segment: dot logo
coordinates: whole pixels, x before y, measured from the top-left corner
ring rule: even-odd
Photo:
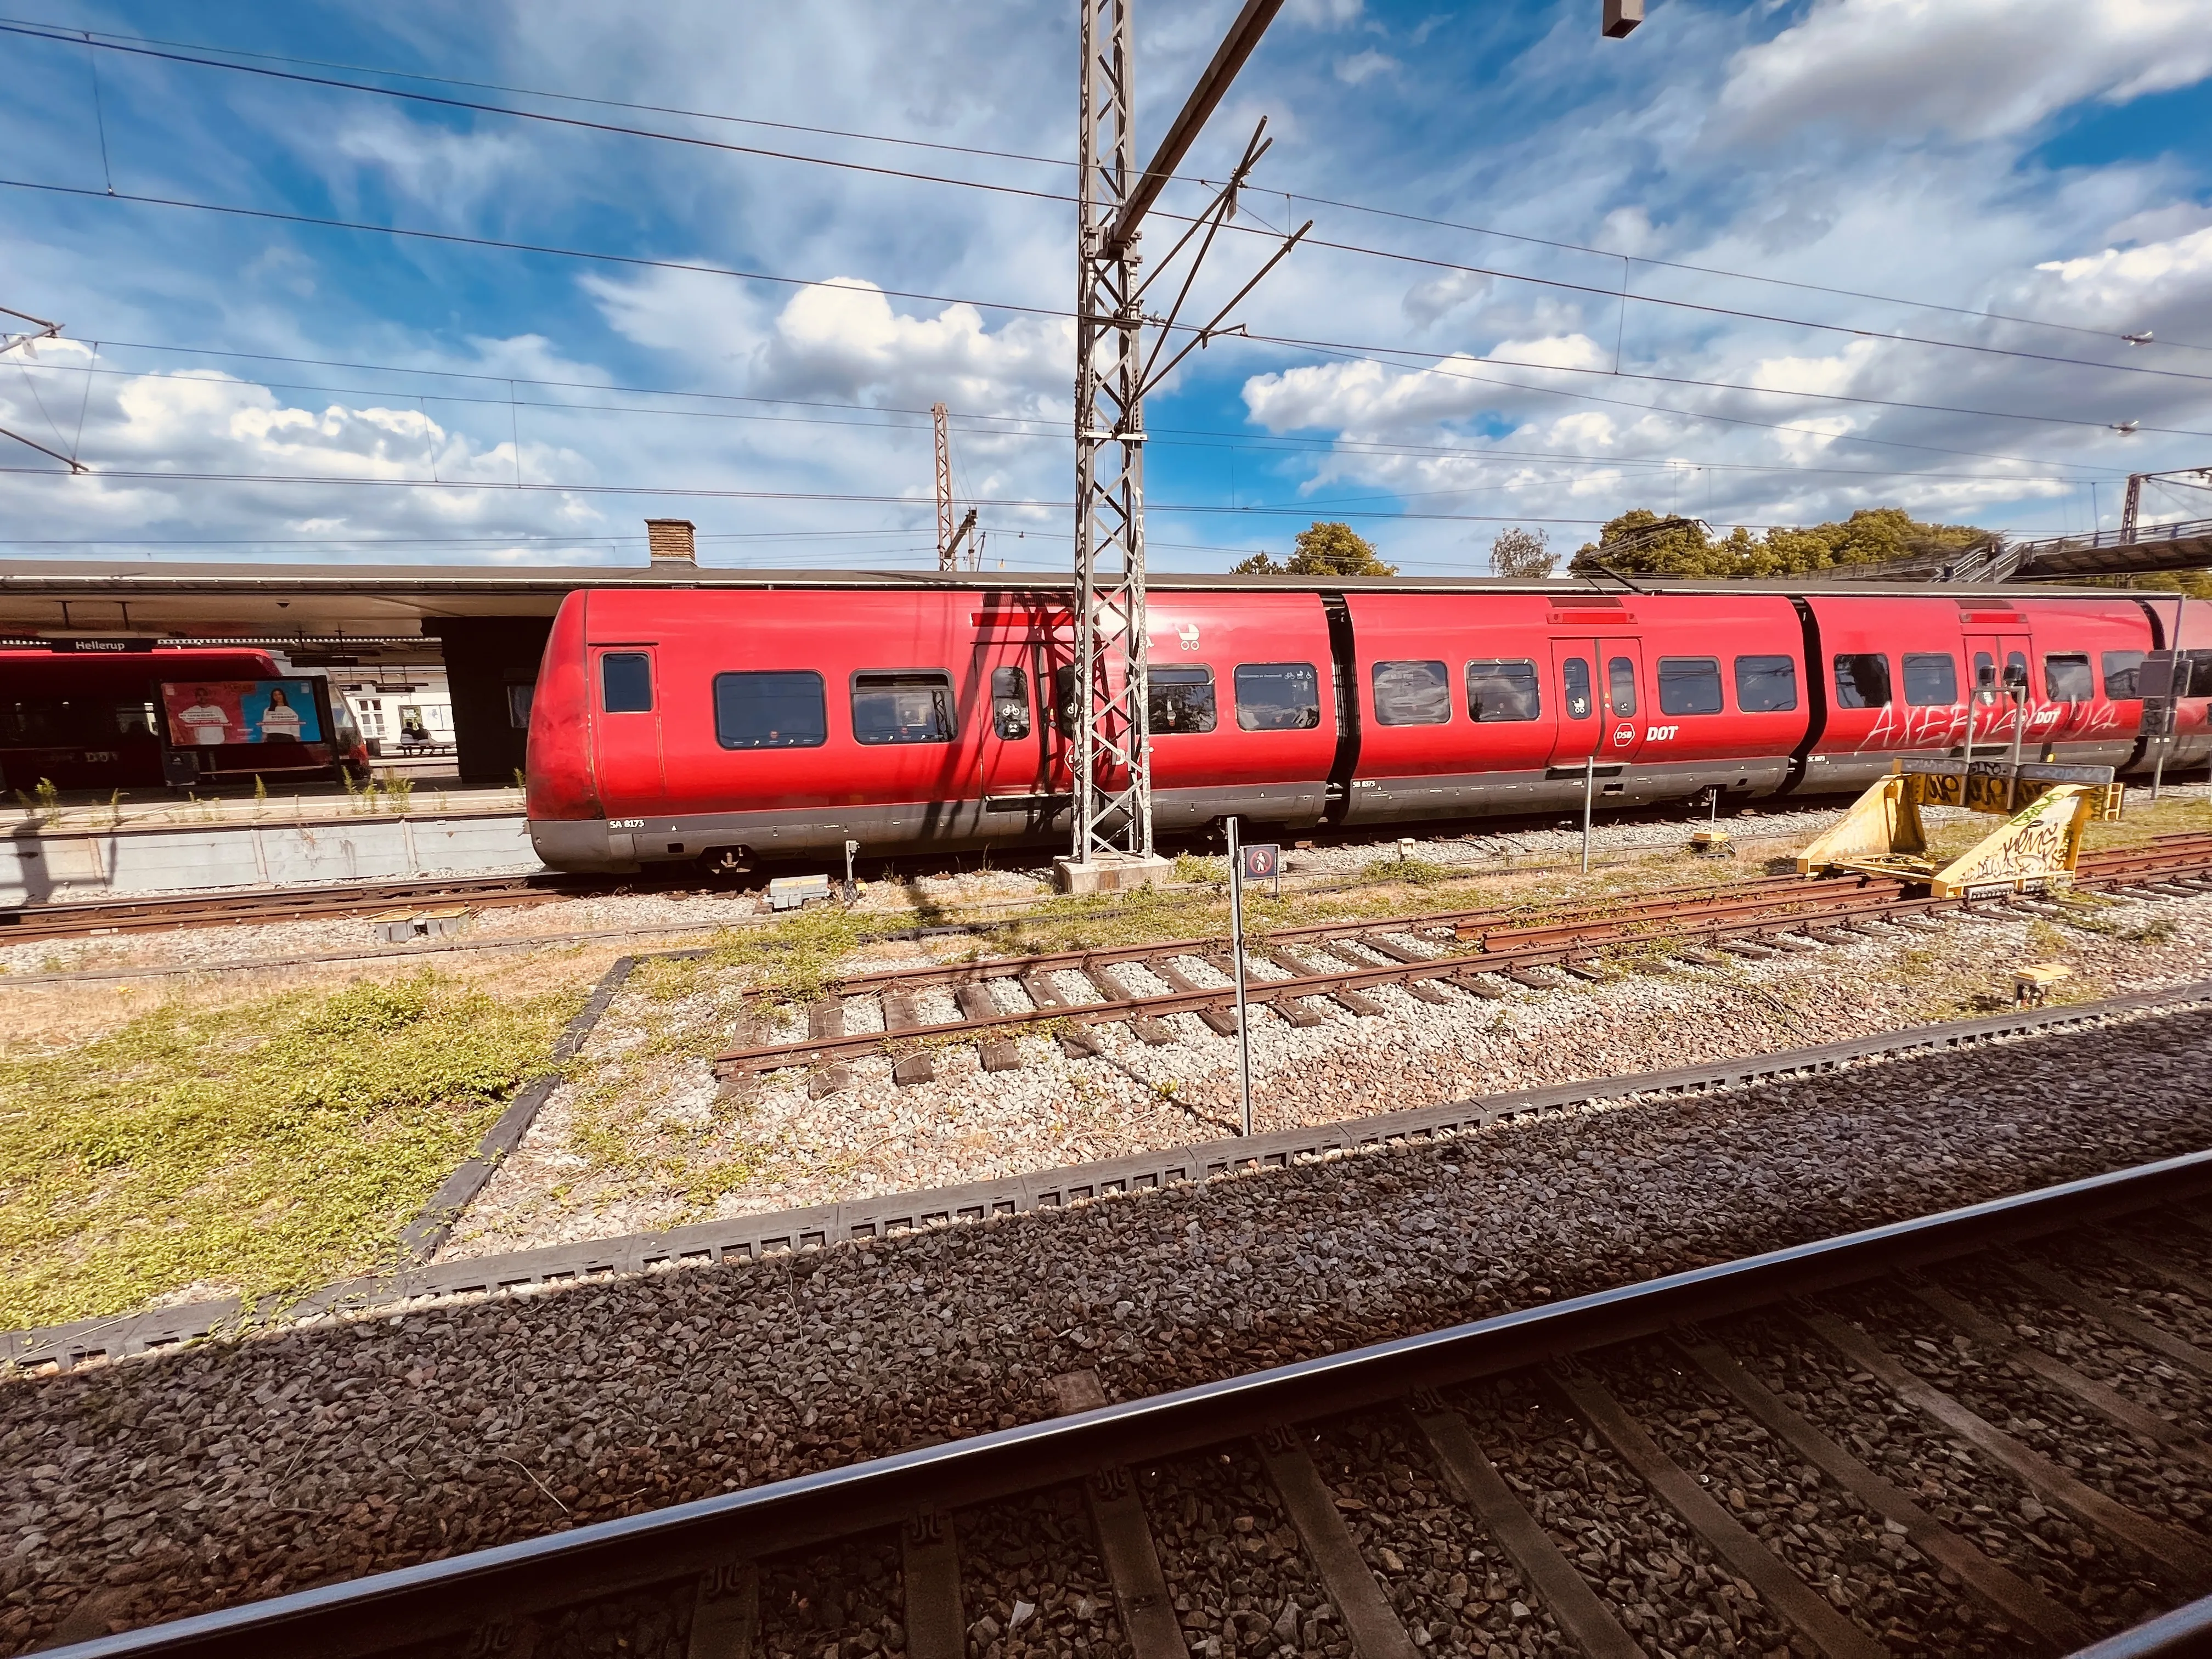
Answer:
[[[1633,743],[1636,734],[1636,729],[1632,723],[1624,721],[1617,725],[1613,734],[1613,742],[1615,746],[1626,747]]]

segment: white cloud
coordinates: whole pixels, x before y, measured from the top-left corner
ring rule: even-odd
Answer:
[[[2176,239],[2121,250],[2108,248],[2096,254],[2038,264],[2036,270],[2051,273],[2076,293],[2124,294],[2130,303],[2142,294],[2212,275],[2212,227]]]
[[[1334,66],[1334,73],[1338,80],[1352,86],[1360,86],[1379,76],[1394,73],[1401,67],[1397,60],[1371,48],[1337,59]]]
[[[2092,98],[2114,102],[2194,83],[2212,73],[2212,39],[2202,0],[1820,0],[1804,21],[1736,55],[1718,101],[1735,139],[1757,139],[1810,123],[1834,122],[1899,140],[1939,130],[1970,140],[2021,132],[2060,108]]]
[[[854,277],[802,289],[783,307],[759,356],[760,386],[775,392],[884,394],[888,399],[928,399],[927,392],[975,408],[999,409],[1009,401],[1037,398],[1067,375],[1073,353],[1074,325],[1066,319],[1017,318],[988,332],[975,307],[953,304],[927,318],[899,314],[874,284]]]
[[[1155,501],[1228,499],[1220,447],[1172,449],[1171,428],[1260,425],[1347,442],[1235,460],[1239,495],[1454,490],[1443,510],[1593,518],[1674,496],[1719,522],[1812,520],[1890,500],[2020,528],[2086,521],[2089,492],[2045,480],[2083,461],[2122,470],[2191,464],[2203,441],[1609,377],[1619,330],[1622,367],[1657,375],[2206,429],[2212,408],[2197,386],[1882,343],[1613,300],[1622,263],[1281,200],[1270,185],[1662,258],[2193,341],[2212,310],[2201,184],[2187,157],[2046,171],[2031,149],[2050,111],[2202,72],[2172,0],[1805,0],[1668,8],[1623,56],[1563,0],[1528,28],[1511,8],[1462,9],[1446,28],[1384,27],[1352,0],[1294,0],[1191,163],[1213,177],[1263,111],[1277,142],[1248,201],[1270,223],[1316,215],[1318,236],[1582,283],[1583,293],[1301,247],[1239,309],[1256,333],[1457,351],[1431,372],[1226,340],[1190,360],[1180,392],[1155,398]],[[1036,434],[956,426],[962,487],[1018,498],[1065,498],[1072,343],[1064,321],[890,297],[888,287],[1060,307],[1073,285],[1066,205],[483,120],[465,134],[417,112],[265,88],[226,104],[180,77],[143,106],[172,193],[327,211],[317,179],[356,216],[844,281],[803,291],[681,272],[610,269],[99,206],[44,218],[26,203],[0,247],[0,296],[36,310],[42,295],[88,337],[211,343],[325,361],[315,368],[216,362],[270,386],[180,386],[172,373],[93,381],[84,448],[94,463],[148,470],[438,476],[440,489],[0,479],[0,511],[14,536],[632,532],[653,511],[697,518],[709,558],[869,564],[881,530],[927,549],[928,507],[799,496],[927,495],[929,447],[927,405],[1034,417]],[[763,20],[702,0],[670,0],[645,16],[577,0],[475,10],[381,0],[374,21],[422,61],[483,61],[514,83],[1054,155],[1072,146],[1073,16],[1002,0],[951,14],[825,0]],[[2193,369],[2177,354],[1638,264],[1632,289],[1863,326]],[[1151,139],[1211,52],[1238,0],[1141,13],[1139,129]],[[0,129],[27,176],[97,179],[78,79],[64,100],[27,75]],[[787,493],[783,501],[453,490],[442,480],[512,477],[517,434],[526,477]],[[924,170],[1060,190],[1061,170],[890,152]],[[1376,526],[1393,556],[1459,557],[1466,526]],[[1227,296],[1261,252],[1241,234],[1218,245],[1194,304]],[[119,73],[107,110],[121,177],[151,153]],[[507,409],[504,377],[604,386],[690,386],[726,400],[528,388]],[[0,424],[52,436],[17,375],[0,363]],[[1158,515],[1154,543],[1246,541],[1224,522]],[[1030,563],[1065,561],[1065,510],[1036,510]],[[33,369],[65,439],[82,379]],[[883,153],[784,134],[774,146],[877,160]],[[745,402],[747,397],[870,404],[878,413]],[[335,363],[398,363],[410,373],[373,376]],[[1227,562],[1176,550],[1161,568]],[[206,359],[122,358],[132,370]],[[823,537],[739,544],[715,535]],[[551,410],[532,399],[628,406]]]
[[[1403,303],[1404,313],[1419,326],[1426,327],[1467,302],[1484,297],[1492,290],[1492,279],[1486,275],[1468,271],[1448,271],[1414,285],[1407,292]]]
[[[463,134],[422,125],[380,106],[355,112],[327,137],[324,166],[343,198],[357,200],[360,173],[380,174],[388,184],[453,223],[486,204],[494,191],[529,165],[532,151],[524,134],[507,126]]]

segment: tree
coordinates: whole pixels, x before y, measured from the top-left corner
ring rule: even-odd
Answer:
[[[1883,562],[1933,551],[1958,551],[1987,541],[1992,533],[1972,526],[1917,521],[1899,507],[1861,508],[1848,519],[1806,527],[1773,526],[1760,538],[1740,525],[1720,538],[1698,520],[1662,516],[1639,507],[1606,522],[1598,542],[1580,548],[1569,567],[1577,574],[1595,574],[1600,563],[1619,571],[1674,576],[1737,578],[1805,574],[1838,567]]]
[[[1289,574],[1314,576],[1390,576],[1398,574],[1396,567],[1381,560],[1372,544],[1342,522],[1316,521],[1294,538],[1294,550],[1285,567]]]
[[[1235,574],[1284,574],[1310,577],[1388,576],[1397,574],[1397,568],[1380,559],[1371,544],[1342,522],[1316,521],[1294,538],[1294,550],[1287,561],[1279,563],[1262,551],[1233,567]]]
[[[1500,532],[1493,543],[1491,553],[1492,569],[1495,574],[1524,580],[1541,580],[1548,578],[1557,566],[1559,556],[1547,550],[1547,532],[1541,530],[1531,531],[1514,526]]]

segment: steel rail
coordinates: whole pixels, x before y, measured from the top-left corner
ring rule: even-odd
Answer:
[[[215,893],[0,907],[0,945],[50,939],[343,916],[377,908],[448,902],[486,906],[529,904],[632,890],[678,891],[697,885],[690,877],[606,878],[547,872],[514,876],[428,878],[304,888],[275,887]],[[1156,945],[1110,947],[973,963],[886,969],[848,976],[842,984],[850,992],[894,985],[957,984],[1030,972],[1093,963],[1103,965],[1219,945],[1217,940],[1197,939]],[[1272,933],[1273,939],[1339,939],[1412,927],[1444,927],[1489,921],[1503,927],[1530,912],[1524,905],[1311,924]],[[2084,879],[2167,870],[2177,853],[2202,851],[2212,865],[2212,832],[2188,832],[2159,837],[2142,848],[2107,849],[2082,857]],[[1713,884],[1685,884],[1629,902],[1628,908],[1660,908],[1682,896],[1716,892]],[[1732,894],[1805,885],[1808,878],[1778,875],[1732,884]],[[1593,901],[1559,908],[1554,915],[1626,914],[1621,901]]]
[[[2204,1659],[2212,1655],[2212,1597],[2205,1597],[2078,1650],[2072,1659]]]
[[[1476,951],[1247,981],[1246,1001],[1270,1005],[1395,983],[1499,974],[1582,961],[1609,947],[1728,943],[1796,933],[1817,927],[1956,912],[1974,915],[1974,900],[1906,895],[1902,883],[1777,877],[1751,894],[1726,889],[1698,899],[1658,896],[1615,910],[1588,906],[1589,918],[1486,933]],[[732,1048],[713,1057],[718,1073],[770,1071],[1055,1025],[1109,1024],[1224,1009],[1234,1001],[1234,988],[1225,985],[973,1017],[884,1031],[819,1036]],[[890,988],[1012,979],[1223,951],[1220,939],[1187,939],[849,976],[824,992],[832,996]],[[1465,922],[1498,915],[1492,911],[1320,924],[1270,933],[1254,954],[1310,938],[1344,939]],[[2212,866],[2212,835],[2157,850],[2155,870],[2171,874]],[[2092,865],[2075,877],[2081,885],[2094,887],[2127,883],[2142,872]]]
[[[1678,906],[1718,900],[1723,894],[1815,890],[1824,885],[1841,891],[1856,880],[1862,886],[1894,890],[1899,884],[1869,877],[1827,881],[1790,875],[1762,878],[1723,887],[1710,883],[1684,884],[1637,897],[1601,898],[1546,908],[1527,903],[1364,918],[1347,918],[1259,931],[1247,920],[1247,933],[1264,945],[1305,940],[1355,939],[1364,935],[1422,930],[1457,931],[1578,916],[1629,916],[1638,913],[1672,914]],[[1227,941],[1216,936],[1201,935],[1150,943],[1086,947],[1032,955],[879,969],[843,975],[831,982],[845,994],[977,982],[1097,966],[1143,963],[1149,958],[1221,951]]]
[[[337,1659],[382,1653],[514,1617],[696,1577],[737,1560],[787,1552],[902,1522],[911,1515],[996,1500],[1085,1478],[1101,1468],[1145,1463],[1237,1440],[1272,1425],[1321,1419],[1840,1288],[1879,1277],[2212,1194],[2212,1150],[2183,1156],[1126,1403],[1103,1407],[172,1622],[55,1650],[70,1659],[242,1659],[274,1652]]]
[[[1555,940],[1491,951],[1297,975],[1278,980],[1247,979],[1247,1003],[1270,1005],[1400,982],[1552,966],[1592,957],[1605,943],[1640,944],[1664,939],[1717,943],[1834,921],[1919,914],[1954,906],[1955,901],[1892,896],[1810,910],[1779,909],[1705,922],[1693,916],[1669,933],[1583,931],[1570,941]],[[774,1070],[901,1048],[910,1048],[996,1032],[1048,1027],[1055,1023],[1106,1024],[1220,1009],[1234,1003],[1234,988],[1223,986],[983,1016],[884,1031],[815,1038],[729,1050],[713,1058],[719,1072]],[[1143,954],[1157,959],[1176,952],[1155,946]]]
[[[44,939],[339,916],[382,908],[443,902],[465,902],[478,906],[532,904],[613,890],[605,880],[546,873],[514,876],[429,878],[307,888],[270,888],[210,894],[0,908],[0,945]]]

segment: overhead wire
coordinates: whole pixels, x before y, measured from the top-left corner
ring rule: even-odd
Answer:
[[[428,374],[650,396],[757,403],[921,417],[915,421],[846,420],[732,410],[647,407],[635,405],[336,386],[264,378],[197,383],[226,386],[240,391],[270,390],[499,408],[518,407],[578,414],[603,414],[828,426],[903,434],[926,433],[928,410],[894,406],[749,397],[733,394],[495,376],[390,365],[348,365],[386,373]],[[1838,476],[1988,478],[1990,473],[1826,468],[1801,464],[1711,461],[1677,455],[1594,455],[1571,452],[1385,442],[1378,440],[1241,433],[1147,425],[1148,442],[1158,447],[1231,447],[1268,453],[1318,453],[1563,465],[1653,467],[1691,466],[1725,471],[1832,473]],[[954,410],[956,425],[972,421],[1027,426],[1030,430],[981,428],[970,435],[1029,441],[1073,442],[1064,421]],[[61,375],[143,379],[149,371],[115,368],[89,368],[41,362],[26,368]],[[210,350],[207,355],[309,363],[317,361]],[[2069,482],[2069,477],[2010,474],[2008,482]],[[2063,462],[2077,469],[2119,474],[2124,469],[2089,463]],[[198,348],[165,346],[133,348],[195,354]]]
[[[54,477],[82,476],[131,482],[166,481],[246,484],[275,484],[599,495],[655,495],[671,498],[821,502],[896,506],[921,511],[930,508],[929,499],[918,495],[849,492],[750,490],[723,487],[403,477],[313,473],[234,473],[158,469],[88,468],[83,474],[65,474],[46,469],[0,465],[0,475]],[[1312,511],[1313,502],[1229,507],[1210,503],[1148,502],[1152,511],[1192,514],[1230,513],[1302,516]],[[980,498],[974,504],[999,509],[1070,510],[1075,504],[1071,499]],[[1522,520],[1527,515],[1405,514],[1358,512],[1354,516]],[[1595,523],[1595,519],[1571,517],[1527,520],[1531,522]]]
[[[798,288],[821,288],[1061,319],[1073,316],[1066,309],[878,287],[842,279],[800,278],[727,266],[523,242],[410,227],[389,226],[297,213],[25,180],[0,177],[0,186],[99,200],[167,207],[236,216],[634,267],[663,269]],[[1635,371],[1613,371],[1607,378],[1644,380],[1773,397],[1793,397],[1947,413],[1988,413],[1839,394],[1806,392],[1687,377],[1649,375]],[[1443,359],[1460,354],[1425,351],[1417,347],[1366,347],[1339,343],[1235,333],[1215,337],[1219,340],[1281,344],[1323,353],[1370,357],[1382,351]],[[1841,440],[1964,455],[1982,453],[1851,434],[1821,434],[1813,428],[1716,416],[1701,411],[1633,404],[1697,419],[1801,432],[1832,441]],[[2114,423],[2078,417],[2019,416],[2003,417],[2094,428]],[[1499,385],[1601,402],[1622,402],[1559,389],[1500,380]],[[1559,365],[1504,359],[1476,360],[1547,372],[1607,372],[1563,370]],[[2132,430],[2204,438],[2212,433],[2136,423]],[[2049,461],[2023,457],[1986,457],[2047,465]]]
[[[1827,442],[1849,442],[2029,465],[2050,465],[2050,458],[2018,457],[1899,440],[1877,438],[1857,433],[1826,433],[1812,427],[1681,409],[1676,406],[1608,398],[1570,388],[1539,386],[1430,364],[1393,363],[1389,366],[1547,395],[1713,422],[1785,432]],[[1355,347],[1339,347],[1309,342],[1304,349],[1354,362],[1376,361],[1372,351]],[[1731,391],[1762,389],[1728,386]],[[1449,360],[1449,354],[1433,354]],[[2195,436],[2212,434],[2187,433]]]
[[[1438,351],[1416,347],[1315,340],[1297,337],[1251,333],[1233,337],[1238,339],[1376,360],[1385,357],[1417,358],[1437,362],[1463,361],[1486,365],[1615,380],[1628,380],[1874,407],[2114,430],[2114,423],[2107,420],[1933,404],[1915,401],[1753,386],[1699,378],[1492,357],[1474,357],[1461,351]],[[2212,438],[2212,431],[2150,426],[2137,422],[2129,430],[2173,435]]]
[[[114,40],[93,40],[82,44],[136,56],[449,108],[701,149],[1070,204],[1078,199],[1067,193],[919,172],[550,113],[244,64],[235,64]],[[1661,306],[1712,315],[1920,346],[2157,377],[2212,382],[2212,374],[2081,359],[1976,342],[1960,341],[1802,319],[1666,296],[1632,294],[1628,289],[1461,262],[1309,235],[1307,246],[1379,259],[1553,289],[1612,301]],[[0,32],[64,44],[78,44],[64,35],[0,20]],[[1243,234],[1274,235],[1231,222],[1223,228]]]
[[[931,502],[924,496],[854,492],[744,490],[724,487],[384,477],[340,475],[194,472],[152,469],[88,468],[77,474],[16,466],[0,466],[0,475],[48,478],[86,477],[133,482],[190,482],[254,485],[270,484],[617,496],[652,495],[672,499],[738,500],[895,506],[923,512]],[[1562,525],[1599,525],[1607,520],[1590,516],[1388,511],[1361,507],[1358,497],[1347,502],[1307,500],[1279,505],[1150,501],[1148,510],[1165,514],[1310,518],[1318,507],[1349,518],[1391,521]],[[987,498],[975,501],[979,507],[1066,512],[1076,505],[1071,499]],[[1764,531],[1786,526],[1747,522],[1745,528]],[[1480,493],[1473,489],[1427,493],[1450,495]],[[605,536],[579,539],[605,541]]]
[[[70,44],[81,41],[210,67],[246,70],[252,67],[179,55],[185,52],[286,64],[608,108],[1066,168],[1078,166],[1073,159],[638,102],[390,68],[96,30],[69,29],[34,20],[0,19],[0,26]],[[1589,256],[1729,280],[1756,283],[1911,308],[2112,340],[2116,331],[1673,260],[1286,190],[1285,199]],[[2212,347],[2168,339],[2140,343],[2163,349],[2208,352]],[[353,90],[410,97],[400,90],[349,82],[327,82]],[[1196,175],[1170,174],[1171,181],[1210,186],[1210,181]],[[685,137],[629,129],[638,135],[690,143]],[[524,117],[538,117],[538,112],[500,111]],[[826,159],[789,155],[785,159],[817,161]],[[975,181],[934,179],[937,183],[970,184]],[[149,52],[152,47],[175,48],[169,53]]]

